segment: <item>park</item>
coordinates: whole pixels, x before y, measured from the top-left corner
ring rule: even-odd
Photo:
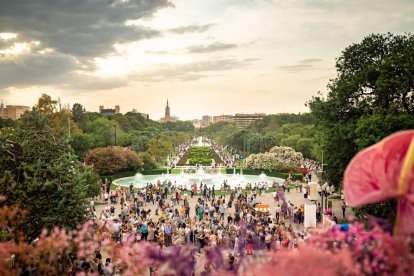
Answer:
[[[212,275],[414,275],[414,65],[413,4],[407,0],[387,1],[168,1],[121,0],[105,1],[10,1],[0,12],[0,275],[97,275],[101,276]]]

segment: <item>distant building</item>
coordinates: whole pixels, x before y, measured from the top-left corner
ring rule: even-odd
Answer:
[[[246,114],[240,113],[236,113],[232,120],[239,128],[245,128],[255,121],[263,118],[267,115],[263,113]]]
[[[200,128],[202,125],[202,121],[199,119],[196,119],[192,120],[192,122],[195,128]]]
[[[167,103],[165,109],[165,116],[159,120],[161,121],[159,122],[171,122],[169,121],[173,122],[178,121],[178,117],[171,116],[170,111],[170,109],[168,100],[167,98]]]
[[[211,124],[212,122],[212,116],[207,115],[203,115],[205,116],[202,116],[201,125],[203,127],[205,127]]]
[[[30,107],[28,106],[8,105],[4,106],[2,102],[0,105],[0,117],[3,119],[9,119],[16,120],[20,118],[24,113],[25,112],[30,110]]]
[[[116,104],[114,109],[110,108],[104,108],[104,106],[99,106],[99,113],[104,116],[114,115],[120,113],[120,106]]]
[[[233,116],[231,115],[221,115],[217,116],[214,116],[213,119],[213,123],[222,122],[233,122]]]

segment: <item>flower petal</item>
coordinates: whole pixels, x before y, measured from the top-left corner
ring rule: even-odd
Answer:
[[[351,206],[355,206],[382,201],[397,196],[398,182],[403,163],[411,140],[414,135],[414,130],[398,132],[386,138],[380,142],[358,153],[350,162],[345,172],[344,179],[344,187],[345,199]],[[409,182],[410,183],[409,194],[414,194],[414,167],[412,170]]]
[[[399,220],[398,225],[396,230],[397,230],[399,235],[405,235],[414,233],[414,195],[408,195],[410,196],[403,197],[399,199],[398,207],[399,215]]]
[[[345,172],[344,179],[344,192],[346,201],[349,205],[354,207],[384,200],[390,197],[390,195],[384,192],[381,188],[380,184],[377,179],[373,166],[374,162],[377,157],[378,146],[377,144],[370,147],[357,154],[350,162]]]

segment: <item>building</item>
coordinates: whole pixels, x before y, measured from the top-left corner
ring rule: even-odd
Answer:
[[[118,114],[120,113],[120,107],[121,106],[117,105],[116,104],[114,109],[110,108],[104,108],[104,106],[99,106],[99,113],[104,116],[106,116]]]
[[[233,116],[231,115],[220,115],[218,116],[214,116],[213,119],[213,123],[222,122],[232,122],[233,120]]]
[[[178,117],[171,116],[170,111],[170,109],[168,100],[167,98],[167,103],[165,109],[165,116],[159,120],[161,121],[159,122],[174,122],[178,121]]]
[[[199,119],[196,119],[192,120],[192,122],[195,128],[201,128],[202,124],[202,121]]]
[[[203,127],[205,127],[211,124],[212,122],[212,116],[207,115],[203,115],[205,116],[202,116],[201,125]]]
[[[9,119],[16,120],[20,118],[25,112],[30,110],[30,107],[28,106],[8,105],[4,106],[2,102],[0,105],[0,117],[3,119]]]
[[[263,113],[246,114],[240,113],[236,113],[234,117],[233,118],[233,122],[240,128],[245,128],[255,121],[263,118],[267,115]]]

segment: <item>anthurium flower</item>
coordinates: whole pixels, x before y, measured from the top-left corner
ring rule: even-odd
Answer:
[[[353,207],[357,207],[365,204],[374,203],[394,198],[398,198],[396,229],[397,234],[407,234],[414,233],[414,130],[398,132],[384,139],[378,143],[358,153],[350,162],[345,172],[344,179],[344,188],[345,198],[348,204]]]

